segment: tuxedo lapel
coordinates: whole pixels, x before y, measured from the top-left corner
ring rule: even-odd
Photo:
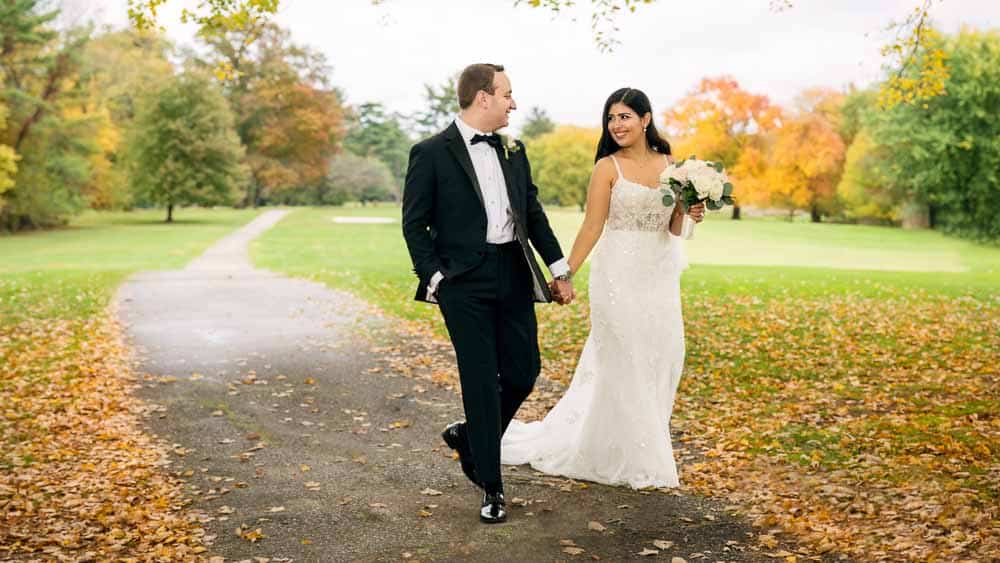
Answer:
[[[510,204],[510,208],[515,224],[516,237],[521,247],[532,274],[533,290],[535,301],[542,302],[549,302],[553,299],[540,267],[528,242],[528,234],[526,230],[526,225],[518,213],[520,200],[515,182],[516,178],[513,172],[511,163],[505,155],[503,149],[497,148],[497,154],[504,177]]]
[[[510,161],[505,157],[502,149],[496,149],[497,155],[504,178],[511,209],[512,213],[514,213],[515,219],[520,219],[517,215],[517,195],[514,183],[514,176],[512,172]]]
[[[473,166],[468,150],[456,124],[452,123],[445,131],[446,142],[449,150],[465,172],[481,204],[485,208],[485,204],[483,194],[476,175]]]

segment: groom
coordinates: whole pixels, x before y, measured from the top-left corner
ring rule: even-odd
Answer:
[[[487,523],[504,522],[506,515],[500,466],[500,438],[522,402],[530,393],[540,369],[534,302],[570,302],[574,296],[568,266],[539,201],[522,143],[506,143],[494,132],[508,125],[509,113],[516,108],[509,80],[501,65],[473,64],[462,70],[457,88],[460,113],[448,128],[411,148],[403,196],[403,233],[419,282],[415,299],[438,304],[456,352],[466,421],[451,424],[442,433],[447,445],[457,451],[465,475],[484,490],[479,519]],[[529,244],[529,240],[549,266],[554,279],[548,287]]]

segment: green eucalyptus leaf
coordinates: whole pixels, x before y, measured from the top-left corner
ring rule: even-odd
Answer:
[[[723,193],[724,196],[731,196],[732,193],[734,188],[732,184],[728,182],[726,182],[723,187],[724,188]]]
[[[706,201],[706,207],[711,210],[717,210],[722,209],[724,203],[718,202],[710,199]]]
[[[675,200],[673,194],[666,190],[662,198],[662,202],[664,206],[668,207],[674,205]]]

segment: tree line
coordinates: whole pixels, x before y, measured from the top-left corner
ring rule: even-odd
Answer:
[[[658,117],[677,157],[692,156],[722,162],[736,185],[737,204],[731,213],[738,219],[743,206],[782,210],[790,216],[807,212],[813,221],[859,222],[934,228],[975,239],[1000,240],[1000,142],[1000,32],[966,29],[952,36],[933,35],[916,55],[917,63],[906,69],[889,69],[887,79],[905,78],[923,68],[920,57],[943,58],[948,64],[942,92],[891,105],[880,102],[884,84],[838,90],[817,88],[804,91],[787,107],[772,102],[767,96],[745,90],[731,76],[705,78]],[[527,136],[527,148],[543,201],[550,204],[583,206],[599,130],[561,125],[537,137]]]
[[[55,226],[83,208],[110,209],[163,206],[169,219],[177,205],[341,204],[348,201],[393,201],[399,196],[411,143],[445,127],[457,112],[454,75],[437,85],[426,84],[424,109],[412,115],[399,115],[378,103],[344,104],[344,92],[331,83],[332,72],[322,54],[293,42],[288,32],[265,18],[253,18],[234,26],[209,26],[198,34],[201,49],[177,49],[154,32],[97,30],[91,27],[55,28],[57,13],[38,0],[21,0],[0,5],[0,231]],[[912,57],[887,70],[886,81],[917,81],[930,65],[944,88],[926,95],[912,89],[904,103],[884,104],[885,83],[863,88],[806,90],[787,108],[745,89],[729,76],[705,78],[658,117],[678,157],[694,156],[723,162],[737,185],[736,219],[744,206],[808,213],[811,219],[930,226],[976,238],[1000,239],[1000,217],[991,203],[998,190],[997,101],[1000,82],[1000,40],[996,31],[965,30],[949,37],[928,31]],[[582,208],[599,130],[554,123],[541,108],[533,108],[522,130],[543,202]]]
[[[421,116],[396,115],[377,103],[344,104],[344,92],[330,82],[331,70],[322,54],[293,42],[288,32],[270,21],[256,21],[242,27],[199,34],[199,50],[176,48],[155,32],[98,30],[89,25],[60,30],[54,25],[59,13],[40,0],[18,0],[0,6],[0,232],[57,226],[82,209],[124,209],[162,205],[169,221],[178,205],[217,205],[255,206],[270,203],[336,204],[351,200],[367,202],[398,199],[409,147]]]

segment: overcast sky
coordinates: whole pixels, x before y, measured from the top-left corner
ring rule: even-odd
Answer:
[[[291,30],[293,39],[325,53],[332,67],[332,81],[344,91],[350,104],[379,100],[392,110],[409,113],[423,106],[423,83],[438,84],[470,62],[496,62],[506,65],[519,108],[511,122],[516,129],[532,106],[542,106],[558,122],[597,127],[604,100],[614,90],[627,85],[647,92],[658,115],[705,76],[733,75],[745,89],[787,104],[803,89],[816,86],[841,88],[851,83],[863,85],[880,77],[879,47],[888,39],[883,30],[890,20],[903,18],[919,0],[795,0],[793,9],[772,12],[769,0],[661,0],[618,18],[620,45],[611,53],[600,53],[591,38],[589,0],[580,0],[572,13],[556,17],[546,10],[513,5],[513,0],[387,0],[379,7],[366,0],[282,0],[277,22]],[[941,0],[931,9],[937,27],[951,33],[965,24],[983,29],[1000,27],[1000,0]],[[177,14],[186,0],[171,0],[162,14],[170,36],[180,43],[191,42],[192,28],[177,24]],[[127,0],[104,0],[92,16],[105,23],[124,25]]]

